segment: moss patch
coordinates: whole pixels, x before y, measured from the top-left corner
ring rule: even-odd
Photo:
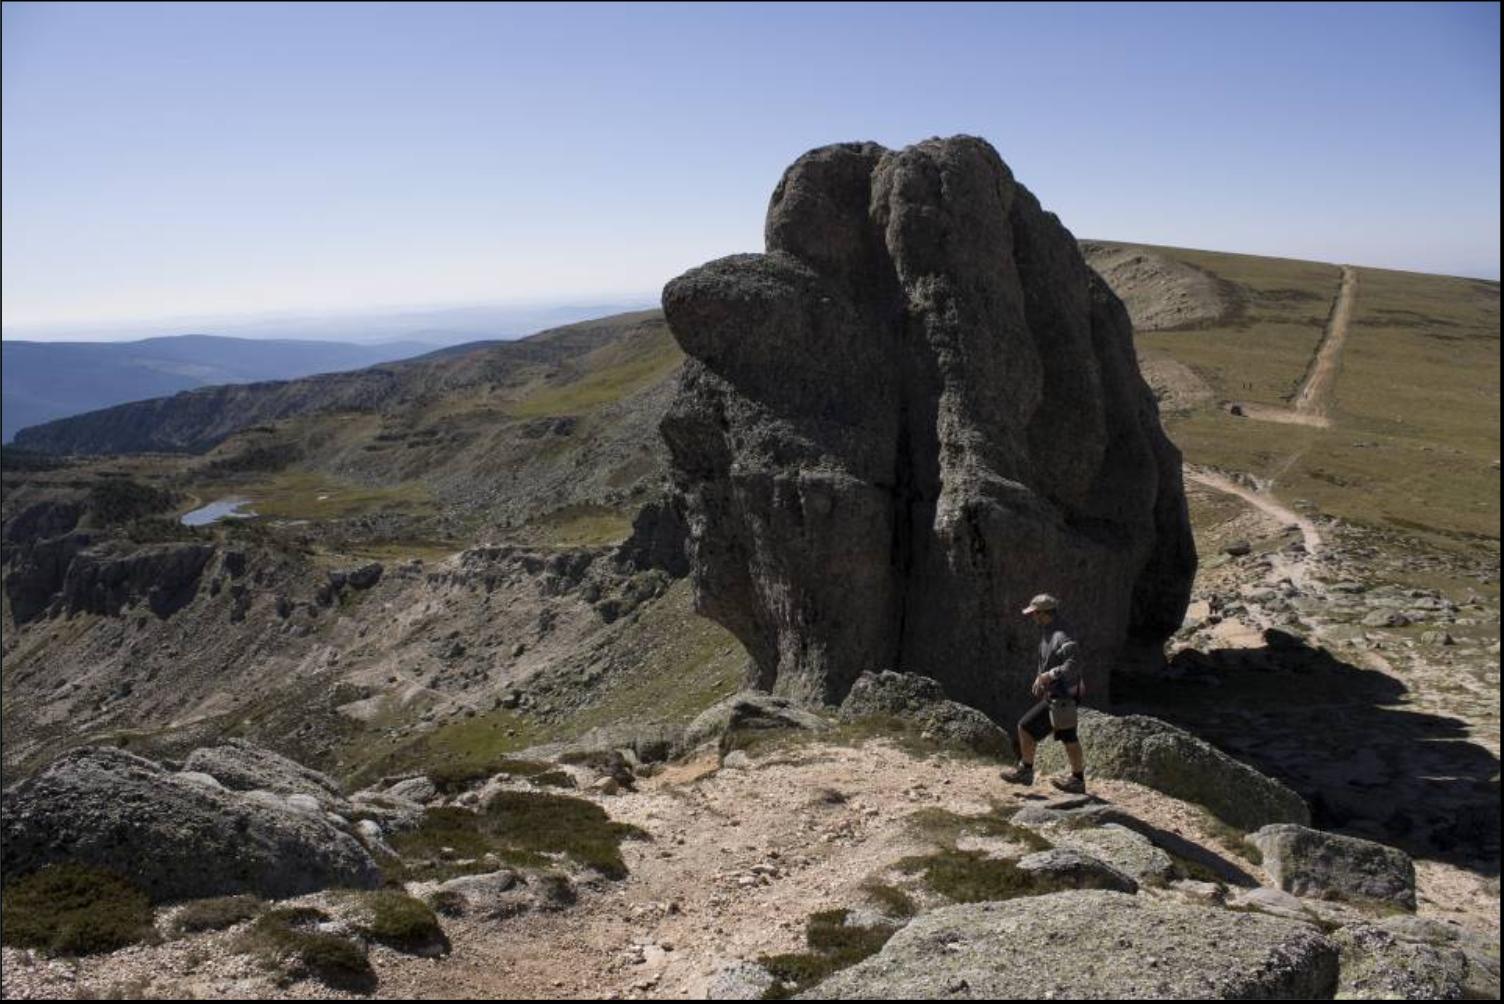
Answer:
[[[425,775],[445,794],[455,794],[479,782],[484,781],[498,774],[534,780],[557,773],[549,763],[509,758],[502,756],[488,760],[467,760],[437,765]],[[553,780],[538,783],[550,783],[557,787],[570,786]]]
[[[1026,896],[1039,895],[1082,887],[1047,875],[1026,872],[1019,869],[1015,860],[989,857],[981,851],[960,851],[948,848],[933,854],[904,858],[895,866],[901,871],[911,874],[921,874],[926,885],[939,894],[957,903],[1000,901]]]
[[[860,887],[862,892],[883,910],[886,915],[895,918],[908,918],[917,914],[917,907],[912,898],[902,890],[892,885],[873,880],[865,883]]]
[[[3,908],[0,912],[0,938],[6,945],[40,948],[55,954],[81,955],[106,952],[157,937],[153,922],[153,912],[147,895],[122,877],[106,870],[70,863],[51,866],[8,883],[3,895]]]
[[[848,911],[843,909],[815,913],[808,918],[806,926],[806,943],[811,951],[762,956],[757,961],[778,980],[763,994],[763,999],[786,999],[818,983],[834,973],[876,954],[890,938],[896,929],[888,926],[846,926]]]
[[[488,853],[516,867],[536,867],[549,864],[559,855],[611,878],[623,878],[628,873],[620,853],[620,843],[627,839],[645,839],[647,833],[631,825],[614,822],[599,806],[585,800],[541,792],[500,792],[483,814],[450,807],[426,809],[422,827],[393,837],[391,843],[405,861],[403,876],[416,879],[437,880],[494,870],[496,863],[483,860]]]
[[[927,808],[908,816],[908,823],[914,829],[944,847],[953,847],[959,837],[966,834],[1005,838],[1018,843],[1032,851],[1049,850],[1053,844],[1032,829],[1014,824],[997,812],[975,815],[964,815],[938,808]]]

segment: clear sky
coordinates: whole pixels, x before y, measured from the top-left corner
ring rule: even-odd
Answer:
[[[711,257],[760,248],[763,211],[782,169],[807,148],[865,138],[892,146],[965,131],[991,140],[1016,174],[1076,235],[1499,278],[1499,5],[840,5],[50,4],[5,2],[3,10],[3,318],[6,326],[183,315],[497,301],[579,300],[655,293],[668,278]]]

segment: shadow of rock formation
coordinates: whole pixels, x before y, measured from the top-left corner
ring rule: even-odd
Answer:
[[[1267,648],[1180,652],[1171,662],[1172,678],[1126,677],[1118,681],[1115,712],[1147,712],[1191,731],[1261,771],[1285,782],[1309,801],[1315,826],[1400,847],[1415,857],[1441,860],[1487,874],[1498,874],[1500,849],[1499,758],[1470,739],[1466,721],[1404,708],[1409,688],[1393,677],[1341,661],[1326,650],[1300,645]]]

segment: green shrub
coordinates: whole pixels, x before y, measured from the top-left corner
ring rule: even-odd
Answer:
[[[377,980],[363,946],[351,940],[312,929],[315,924],[330,919],[323,911],[310,907],[277,908],[263,914],[252,924],[246,946],[271,964],[286,966],[289,974],[295,977],[310,975],[334,987],[364,992],[374,989]]]
[[[96,526],[113,526],[156,514],[172,507],[175,501],[174,493],[125,478],[98,481],[90,486],[87,503]]]
[[[437,952],[448,953],[450,946],[433,910],[427,905],[411,896],[392,889],[361,894],[363,902],[371,917],[363,932],[371,939],[400,951],[420,953]]]
[[[42,453],[12,446],[0,447],[0,470],[29,472],[51,470],[68,466],[68,462],[65,458],[52,456]]]
[[[196,900],[185,904],[174,917],[173,926],[178,933],[189,933],[211,930],[221,930],[257,916],[266,906],[265,902],[253,895],[232,895]]]
[[[592,801],[540,792],[500,792],[492,802],[484,816],[488,832],[511,849],[539,854],[563,853],[580,865],[595,869],[609,878],[624,878],[628,872],[620,854],[620,843],[626,839],[645,839],[647,835],[637,827],[612,821],[607,813]]]
[[[52,865],[6,884],[0,916],[0,940],[9,945],[41,948],[56,954],[81,955],[112,951],[124,946],[156,938],[151,904],[146,894],[119,875],[103,869],[70,863]]]

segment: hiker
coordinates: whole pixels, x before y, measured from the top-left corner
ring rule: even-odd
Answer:
[[[1002,774],[1003,779],[1014,784],[1033,785],[1033,762],[1037,743],[1051,734],[1064,745],[1071,771],[1070,777],[1052,778],[1051,782],[1058,790],[1078,794],[1085,794],[1084,760],[1077,732],[1077,705],[1083,686],[1081,654],[1073,633],[1059,617],[1057,600],[1049,594],[1040,594],[1021,612],[1041,626],[1038,672],[1032,686],[1032,694],[1041,700],[1023,716],[1018,725],[1019,766]]]

